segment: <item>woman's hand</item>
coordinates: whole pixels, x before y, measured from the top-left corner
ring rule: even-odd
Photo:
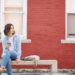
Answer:
[[[6,47],[7,49],[10,48],[11,44],[12,43],[7,43]]]
[[[16,59],[16,63],[19,63],[20,61],[20,59]]]

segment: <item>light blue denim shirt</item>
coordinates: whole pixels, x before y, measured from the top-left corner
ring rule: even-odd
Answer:
[[[16,51],[17,57],[19,60],[21,57],[21,51],[22,53],[21,46],[21,37],[17,34],[15,34],[13,38],[14,47],[14,51]],[[3,48],[2,57],[6,54],[6,53],[8,49],[6,49],[7,41],[8,37],[5,35],[2,39],[2,50]]]

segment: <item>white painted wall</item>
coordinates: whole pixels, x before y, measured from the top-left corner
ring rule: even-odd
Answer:
[[[4,22],[5,20],[4,25],[6,25],[8,23],[12,23],[14,26],[16,33],[22,34],[22,30],[23,22],[22,24],[23,16],[23,0],[5,0],[4,3],[4,9],[5,7],[4,14]]]
[[[16,13],[11,13],[9,14],[5,14],[5,24],[10,23],[12,23],[14,26],[16,33],[21,34],[22,34],[22,19],[23,21],[22,17],[23,19],[22,14],[16,14],[18,13],[14,14]]]
[[[12,6],[17,7],[15,6],[19,7],[22,7],[23,1],[24,0],[5,0],[5,7],[11,7],[9,6],[14,7]]]

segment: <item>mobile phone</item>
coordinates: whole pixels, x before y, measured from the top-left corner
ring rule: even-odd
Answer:
[[[8,40],[7,44],[10,46],[11,46],[11,44]]]

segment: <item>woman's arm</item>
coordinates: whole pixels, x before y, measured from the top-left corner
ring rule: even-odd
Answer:
[[[11,45],[8,43],[5,42],[7,41],[6,38],[2,38],[2,43],[3,51],[5,51],[5,49],[9,49]]]
[[[18,35],[16,39],[17,39],[16,43],[16,47],[17,55],[17,59],[20,59],[21,57],[21,51],[22,53],[21,48],[21,39],[19,35]]]
[[[5,54],[8,49],[6,47],[7,43],[6,45],[6,38],[4,37],[0,40],[2,40],[2,56]]]
[[[2,39],[2,45],[3,53],[6,49],[6,41],[4,36]]]

